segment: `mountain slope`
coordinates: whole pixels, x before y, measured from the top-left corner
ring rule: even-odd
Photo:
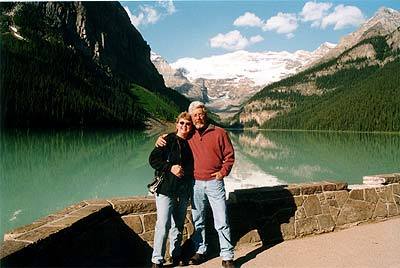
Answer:
[[[303,68],[307,64],[320,58],[336,45],[325,43],[312,52],[300,50],[293,53],[284,51],[278,52],[272,52],[272,51],[253,53],[245,51],[239,51],[231,53],[199,59],[189,58],[183,58],[171,64],[166,61],[159,55],[152,52],[152,61],[160,73],[162,74],[167,85],[190,98],[205,101],[211,110],[222,116],[232,115],[233,112],[237,112],[240,104],[259,91],[265,85],[279,80],[289,75],[295,74]]]
[[[101,126],[143,127],[147,117],[152,116],[139,102],[130,89],[132,83],[142,86],[150,90],[159,98],[171,103],[176,114],[180,110],[186,109],[188,100],[176,92],[166,87],[162,78],[150,60],[150,48],[139,33],[131,24],[126,12],[118,2],[40,2],[38,3],[2,3],[0,20],[1,40],[1,83],[2,125],[6,127]]]
[[[300,103],[290,112],[285,116],[277,117],[263,124],[263,128],[291,129],[338,130],[373,131],[400,131],[400,76],[397,74],[400,69],[400,58],[387,64],[381,68],[372,68],[369,70],[364,70],[367,75],[358,81],[354,81],[348,86],[339,88],[332,92]],[[360,70],[356,73],[360,74]]]
[[[357,30],[357,36],[365,36],[361,38],[357,38],[358,42],[352,41],[348,38],[342,38],[348,43],[353,43],[354,45],[343,51],[338,56],[312,66],[298,74],[267,86],[243,105],[241,112],[235,116],[234,121],[237,125],[252,126],[260,126],[264,128],[291,128],[314,129],[382,131],[398,131],[398,125],[392,122],[398,117],[398,110],[394,107],[382,107],[382,100],[387,100],[389,104],[400,106],[397,98],[389,99],[391,95],[396,92],[400,86],[396,78],[392,78],[389,74],[396,76],[392,71],[397,65],[400,54],[399,48],[400,44],[399,32],[400,22],[400,15],[398,20],[392,20],[389,28],[395,30],[385,35],[378,34],[389,31],[374,31],[376,24],[371,29],[362,24],[361,28],[365,34],[361,34]],[[381,17],[393,12],[393,10],[386,11],[381,9],[375,16],[365,23],[369,25],[371,21],[381,21]],[[374,112],[380,110],[385,111],[391,114],[386,121]],[[383,76],[387,81],[378,85],[374,81],[380,81]],[[379,119],[381,123],[372,123]],[[344,47],[339,42],[338,47]],[[370,89],[369,94],[364,89]],[[365,122],[358,122],[363,118]],[[399,27],[394,28],[393,24]]]

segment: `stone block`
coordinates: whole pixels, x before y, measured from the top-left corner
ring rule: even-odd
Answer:
[[[54,221],[48,224],[47,226],[57,226],[65,228],[70,226],[82,219],[82,217],[67,216],[60,219]]]
[[[321,214],[322,212],[320,202],[317,197],[318,196],[312,195],[306,198],[303,204],[303,206],[306,212],[307,217],[308,217]]]
[[[398,174],[394,173],[395,174],[384,174],[368,176],[364,176],[363,179],[363,183],[365,184],[376,185],[383,184],[400,183],[400,177]]]
[[[319,226],[319,230],[322,232],[329,232],[334,230],[335,224],[335,223],[331,215],[327,214],[323,214],[325,215],[318,215],[317,218]]]
[[[330,214],[330,206],[327,204],[323,204],[325,205],[321,205],[322,213],[323,214]]]
[[[290,185],[290,186],[286,188],[293,196],[297,196],[301,194],[301,190],[299,186],[295,185]]]
[[[374,210],[373,218],[384,218],[388,216],[388,212],[386,204],[379,200],[376,205],[375,212]]]
[[[334,222],[336,223],[340,212],[340,209],[336,207],[330,207],[330,215],[331,215]]]
[[[105,199],[92,199],[90,200],[85,200],[84,202],[88,205],[109,205],[109,202]]]
[[[392,190],[393,194],[400,195],[400,184],[398,183],[396,184],[390,185],[392,186]]]
[[[31,231],[23,234],[15,238],[13,238],[17,241],[21,241],[33,243],[39,241],[43,240],[57,233],[61,230],[65,228],[61,227],[51,227],[43,226]]]
[[[47,223],[49,223],[45,221],[41,222],[35,222],[31,224],[26,225],[12,230],[4,234],[4,241],[10,240],[22,234],[26,233],[46,224]]]
[[[394,200],[395,204],[400,205],[400,196],[394,195]]]
[[[296,237],[298,236],[302,236],[311,234],[317,231],[318,231],[318,225],[317,221],[315,217],[308,217],[310,218],[296,220],[296,224],[295,222],[296,228]]]
[[[379,198],[377,193],[376,192],[375,188],[369,188],[365,189],[365,200],[368,202],[375,203],[377,202]]]
[[[237,245],[249,243],[252,243],[261,241],[260,235],[259,234],[257,230],[252,230],[250,231],[244,235],[237,241]]]
[[[88,205],[84,202],[79,202],[81,203],[74,204],[63,209],[52,214],[55,216],[59,218],[68,214],[72,212],[80,209]]]
[[[152,244],[154,241],[154,230],[152,231],[146,232],[139,235],[142,239],[150,244]]]
[[[328,182],[326,182],[322,184],[322,189],[324,192],[329,191],[335,191],[336,189],[336,184]]]
[[[388,212],[389,216],[395,216],[399,215],[399,212],[395,203],[389,203],[388,206]]]
[[[296,237],[295,230],[295,218],[293,217],[291,217],[287,223],[282,223],[280,227],[282,235],[282,236],[284,240],[293,239]]]
[[[348,183],[344,182],[335,182],[336,187],[336,191],[347,190],[348,190]]]
[[[22,249],[30,245],[31,244],[27,242],[17,241],[5,241],[5,242],[1,244],[0,251],[0,260]]]
[[[330,207],[334,207],[338,208],[339,206],[336,200],[328,200],[328,204]]]
[[[368,202],[357,200],[352,199],[348,199],[344,205],[343,206],[339,214],[337,221],[337,225],[345,225],[351,223],[355,223],[365,221],[371,218],[375,207],[374,205]]]
[[[304,200],[303,196],[294,196],[294,202],[297,207],[299,207],[303,205]]]
[[[113,206],[114,210],[118,212],[120,215],[135,214],[140,214],[147,213],[156,212],[156,205],[155,200],[156,199],[153,198],[139,199],[117,200],[110,200],[110,202]]]
[[[297,219],[302,219],[306,218],[306,216],[305,209],[303,207],[299,207],[295,213],[295,217],[297,221]]]
[[[157,218],[157,214],[155,213],[150,213],[152,214],[147,214],[143,215],[143,219],[144,231],[147,232],[155,229],[156,222]]]
[[[362,189],[352,189],[349,194],[349,198],[357,200],[364,200],[364,190]]]
[[[107,204],[108,205],[89,205],[82,208],[76,210],[68,214],[68,216],[76,217],[80,217],[83,218],[95,213],[97,213],[104,209],[109,208],[111,208],[111,205]]]
[[[142,222],[142,221],[139,215],[130,215],[126,216],[123,216],[122,219],[127,226],[131,229],[137,234],[141,234],[144,232],[144,228]]]
[[[317,193],[321,193],[322,191],[322,186],[317,184],[304,184],[306,185],[301,185],[301,194],[304,195],[311,195]]]
[[[349,195],[347,191],[337,191],[339,192],[335,192],[335,198],[340,208],[341,207],[345,204],[345,203],[347,200]]]
[[[393,202],[393,197],[392,190],[390,186],[386,186],[382,187],[376,188],[376,191],[380,199],[384,202]]]

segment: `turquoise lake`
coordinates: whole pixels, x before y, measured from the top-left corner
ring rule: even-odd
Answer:
[[[147,161],[157,136],[135,131],[84,131],[78,130],[64,131],[30,131],[14,130],[1,133],[0,144],[1,155],[0,178],[0,235],[9,230],[25,224],[75,203],[87,199],[147,195],[146,185],[152,177],[153,171]],[[370,133],[306,132],[297,131],[231,131],[230,135],[235,148],[236,160],[231,173],[226,179],[226,187],[230,192],[235,189],[293,183],[327,180],[345,181],[351,184],[361,184],[363,176],[376,174],[400,172],[400,134]]]

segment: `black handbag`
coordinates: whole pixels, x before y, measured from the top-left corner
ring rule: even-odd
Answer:
[[[156,194],[159,187],[163,181],[164,179],[165,173],[161,173],[160,175],[156,175],[153,179],[152,182],[147,185],[148,189],[148,191],[152,194]]]
[[[150,193],[153,194],[157,193],[158,190],[164,179],[166,175],[166,172],[162,172],[157,175],[155,175],[153,179],[147,186]],[[179,141],[177,138],[177,142],[179,150],[179,155],[180,159],[182,158],[181,153],[181,146]],[[171,152],[170,152],[167,159],[167,162],[171,162],[170,161]]]

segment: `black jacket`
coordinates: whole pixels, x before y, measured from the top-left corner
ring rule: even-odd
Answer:
[[[193,155],[191,151],[187,140],[180,138],[174,133],[170,133],[165,138],[167,145],[163,147],[155,147],[150,155],[149,160],[150,165],[155,169],[155,174],[158,175],[163,172],[167,173],[163,182],[160,186],[157,192],[158,193],[172,197],[176,196],[181,193],[189,193],[192,187],[194,164]],[[170,172],[172,166],[178,164],[182,166],[184,170],[184,176],[180,179]]]

